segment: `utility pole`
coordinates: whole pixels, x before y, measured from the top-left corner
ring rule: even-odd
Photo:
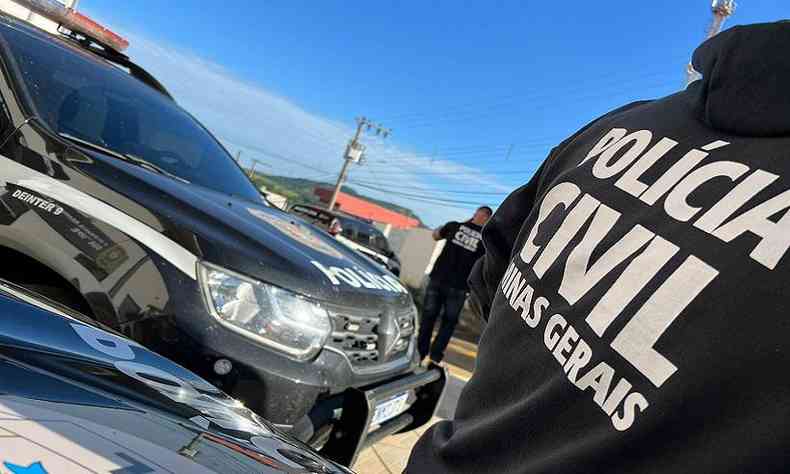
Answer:
[[[260,160],[256,159],[252,159],[252,165],[250,170],[248,174],[249,179],[253,179],[255,175],[255,169],[258,164],[262,164],[264,166],[271,166],[266,163],[260,161]],[[239,158],[240,156],[240,152],[239,152]]]
[[[512,153],[514,146],[514,144],[511,144],[508,148],[505,158],[505,161],[508,161]]]
[[[712,7],[713,19],[708,31],[706,39],[708,39],[714,36],[720,32],[726,19],[734,13],[736,8],[736,2],[733,0],[713,0]]]
[[[718,34],[721,30],[726,19],[735,13],[736,5],[735,0],[712,0],[711,9],[713,16],[711,23],[708,28],[705,40],[709,39]],[[689,63],[686,70],[687,76],[687,85],[700,78],[700,74],[694,70],[693,65]]]
[[[258,160],[253,159],[252,161],[252,165],[249,172],[249,177],[251,180],[254,176],[255,170],[255,168],[258,162]]]
[[[356,119],[357,127],[354,137],[349,143],[346,149],[344,157],[344,162],[331,197],[327,207],[330,211],[334,209],[338,196],[347,177],[350,165],[353,163],[360,163],[363,157],[365,146],[359,142],[364,131],[375,128],[376,135],[380,135],[386,138],[391,134],[391,130],[374,123],[365,117],[360,117]]]

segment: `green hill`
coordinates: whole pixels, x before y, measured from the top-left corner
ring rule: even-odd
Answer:
[[[289,204],[302,203],[309,203],[316,204],[320,201],[313,191],[316,187],[333,188],[335,183],[321,182],[307,179],[263,174],[256,171],[253,181],[257,187],[265,186],[266,189],[274,193],[285,196],[288,200]],[[362,194],[351,187],[347,185],[343,187],[343,192],[364,199],[388,209],[422,221],[411,209],[386,201],[379,200]]]

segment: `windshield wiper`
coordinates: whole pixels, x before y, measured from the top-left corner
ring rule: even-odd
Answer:
[[[165,170],[159,166],[146,160],[131,154],[124,154],[125,159],[134,163],[140,166],[164,175],[181,181],[190,185],[190,181],[173,174]]]
[[[95,149],[104,153],[119,157],[117,152],[115,152],[103,146],[105,144],[98,144],[85,140],[79,138],[64,132],[58,132],[58,135],[69,140],[88,147]]]
[[[163,169],[157,165],[141,158],[130,154],[122,154],[98,144],[78,138],[63,132],[59,132],[58,135],[68,140],[76,143],[96,150],[100,152],[131,163],[149,170],[189,184],[191,183],[187,180],[171,173]]]

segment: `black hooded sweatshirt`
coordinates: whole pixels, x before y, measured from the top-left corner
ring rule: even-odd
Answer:
[[[695,472],[769,473],[790,471],[790,192],[790,22],[731,28],[698,47],[692,62],[704,77],[682,92],[662,99],[632,104],[605,115],[555,148],[530,182],[509,196],[483,231],[486,253],[469,278],[472,291],[489,319],[480,343],[475,374],[463,391],[454,420],[441,422],[425,433],[413,451],[406,472],[498,473]]]

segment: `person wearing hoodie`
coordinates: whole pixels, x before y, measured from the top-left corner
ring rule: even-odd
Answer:
[[[454,419],[440,422],[425,433],[412,452],[406,472],[454,473],[615,472],[663,473],[686,472],[786,472],[790,447],[790,317],[790,92],[790,22],[734,27],[705,42],[694,52],[693,65],[703,76],[682,92],[660,99],[627,105],[595,121],[556,147],[529,182],[509,195],[482,232],[486,253],[470,276],[471,293],[489,320],[480,343],[475,373],[461,395]]]

